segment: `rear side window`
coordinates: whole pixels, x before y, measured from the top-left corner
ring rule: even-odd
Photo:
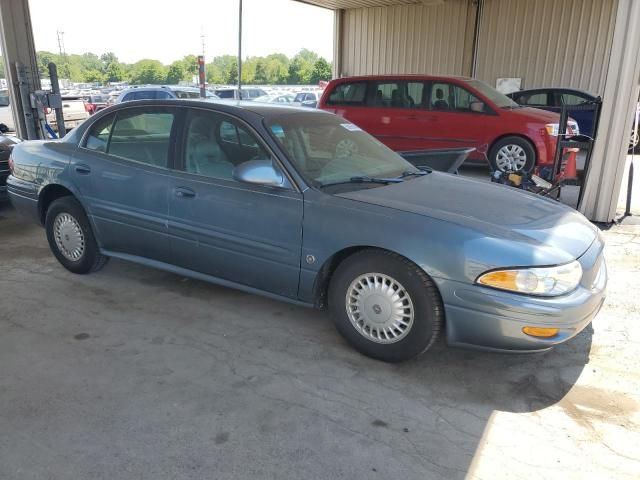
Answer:
[[[367,88],[367,82],[356,82],[354,83],[344,83],[338,84],[329,96],[327,104],[334,105],[353,105],[364,104]]]
[[[170,138],[174,117],[172,112],[161,109],[150,110],[146,109],[136,109],[118,113],[112,128],[111,136],[106,153],[123,158],[151,165],[163,167],[167,166]]]
[[[537,92],[539,93],[523,94],[518,97],[517,102],[522,105],[535,106],[549,106],[548,98],[548,94],[545,92]]]
[[[234,98],[234,91],[232,90],[219,90],[215,92],[220,98]]]
[[[86,139],[85,148],[96,151],[106,153],[109,139],[112,127],[113,121],[115,115],[109,115],[97,121],[90,129]]]
[[[369,106],[377,107],[396,108],[415,108],[422,105],[423,99],[424,84],[420,82],[390,81],[388,82],[378,82],[372,84],[373,94],[368,103]]]
[[[185,91],[178,90],[174,91],[175,96],[180,99],[193,99],[200,98],[200,94],[199,92],[191,91]]]

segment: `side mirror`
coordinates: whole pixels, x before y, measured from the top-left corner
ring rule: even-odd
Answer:
[[[239,182],[274,187],[285,187],[285,180],[283,174],[274,168],[272,160],[250,160],[235,167],[233,171],[233,178]]]
[[[485,108],[485,104],[480,101],[470,102],[470,109],[472,112],[479,113],[483,113]]]
[[[9,132],[9,128],[4,123],[0,123],[0,132],[1,134],[5,134],[5,133]]]

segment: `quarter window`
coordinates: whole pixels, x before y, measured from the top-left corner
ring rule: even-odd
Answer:
[[[150,111],[136,109],[132,111],[124,111],[117,114],[107,152],[108,154],[151,165],[163,167],[167,166],[170,139],[174,116],[172,112],[164,110]]]
[[[344,83],[338,84],[330,95],[327,104],[334,105],[352,105],[363,104],[366,96],[367,84],[366,82],[357,82],[355,83]]]

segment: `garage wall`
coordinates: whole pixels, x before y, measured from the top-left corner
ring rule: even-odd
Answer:
[[[498,77],[522,77],[523,88],[547,86],[563,86],[583,89],[599,95],[603,91],[612,41],[617,0],[484,0],[480,25],[475,76],[494,86]]]
[[[469,74],[471,65],[470,56],[472,48],[475,8],[470,0],[449,0],[441,5],[427,6],[421,4],[349,9],[343,11],[341,21],[341,39],[337,39],[341,54],[340,72],[335,72],[340,76],[367,74],[406,73],[450,74]]]

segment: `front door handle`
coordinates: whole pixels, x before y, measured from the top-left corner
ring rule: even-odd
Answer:
[[[195,191],[189,188],[185,187],[176,187],[174,191],[176,196],[178,197],[185,198],[192,198],[196,196],[196,195]]]
[[[88,165],[82,164],[76,164],[75,169],[76,172],[83,175],[87,175],[91,173],[91,169]]]

